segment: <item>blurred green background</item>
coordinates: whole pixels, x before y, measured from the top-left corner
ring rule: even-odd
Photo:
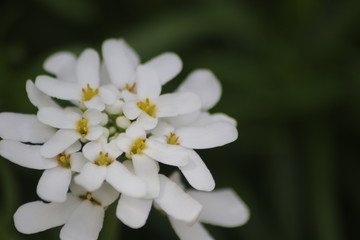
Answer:
[[[86,47],[100,48],[102,41],[111,37],[124,37],[138,52],[144,61],[166,51],[173,51],[179,54],[184,62],[184,70],[166,89],[173,90],[186,75],[196,68],[209,68],[219,77],[223,86],[223,98],[211,112],[225,112],[238,120],[239,140],[224,147],[199,152],[214,175],[218,188],[232,186],[248,205],[252,215],[250,221],[242,227],[233,229],[208,227],[216,239],[273,240],[331,240],[360,239],[358,228],[360,223],[360,163],[359,159],[360,123],[360,0],[333,1],[317,0],[268,1],[264,0],[197,0],[176,1],[154,0],[150,1],[30,0],[26,1],[2,0],[0,6],[0,111],[35,113],[36,109],[28,102],[25,91],[25,81],[43,73],[42,63],[47,56],[59,50],[70,50],[78,53]],[[42,172],[23,168],[0,158],[0,182],[1,188],[0,211],[0,239],[8,240],[35,239],[58,239],[59,228],[33,235],[24,235],[17,232],[13,225],[12,215],[21,204],[39,199],[35,194],[36,184]],[[177,239],[166,218],[152,211],[148,224],[140,230],[133,230],[121,225],[112,212],[115,204],[107,215],[100,239]]]

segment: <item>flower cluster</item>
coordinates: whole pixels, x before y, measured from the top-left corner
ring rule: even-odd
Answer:
[[[221,95],[221,84],[210,70],[193,71],[173,93],[162,94],[162,86],[172,79],[181,71],[182,62],[175,53],[164,53],[145,63],[141,63],[137,54],[124,40],[110,39],[102,44],[102,59],[94,49],[86,49],[77,57],[68,51],[55,54],[45,61],[44,68],[49,74],[38,76],[34,83],[29,79],[26,84],[27,95],[32,104],[38,108],[37,114],[0,113],[0,155],[21,166],[44,171],[37,185],[37,194],[43,200],[22,205],[14,215],[15,226],[22,233],[30,234],[63,225],[59,237],[64,240],[77,239],[96,240],[102,227],[105,209],[117,200],[116,217],[131,228],[140,228],[145,224],[152,206],[165,213],[180,239],[212,239],[201,223],[206,223],[228,227],[240,226],[248,220],[249,214],[247,207],[231,189],[214,190],[215,184],[213,177],[201,158],[194,149],[204,149],[222,146],[237,139],[236,121],[224,114],[212,114],[208,111],[217,103]],[[162,163],[179,169],[170,178],[160,173]],[[195,190],[186,190],[180,179],[180,172]]]

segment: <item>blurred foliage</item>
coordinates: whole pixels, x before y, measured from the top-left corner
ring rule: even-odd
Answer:
[[[252,214],[251,220],[243,227],[232,229],[208,228],[217,239],[286,240],[314,239],[327,240],[360,239],[360,234],[358,230],[360,211],[359,171],[360,101],[360,1],[354,0],[335,1],[313,0],[272,1],[258,0],[195,0],[176,1],[154,0],[150,1],[30,0],[2,0],[0,4],[0,111],[35,113],[36,109],[28,102],[25,91],[25,81],[43,73],[42,63],[49,54],[59,50],[69,50],[79,53],[85,46],[100,49],[101,42],[110,37],[124,37],[139,53],[144,61],[165,51],[176,51],[184,61],[184,70],[166,89],[174,89],[186,75],[196,68],[210,68],[223,83],[223,98],[212,112],[222,111],[238,119],[239,140],[224,147],[200,152],[215,177],[218,187],[232,186],[250,207]],[[38,239],[58,239],[59,229],[28,236],[18,233],[13,226],[12,215],[20,204],[38,199],[34,191],[41,172],[21,168],[1,158],[0,165],[1,187],[0,238],[5,240]],[[110,207],[100,239],[176,239],[175,235],[166,219],[152,211],[148,224],[140,230],[133,230],[121,225],[114,215],[114,209]]]

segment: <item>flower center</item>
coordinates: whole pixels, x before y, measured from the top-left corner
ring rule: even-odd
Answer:
[[[111,157],[109,157],[108,153],[104,154],[102,153],[104,152],[100,152],[98,159],[94,161],[94,165],[95,164],[99,166],[107,166],[114,162],[114,158],[113,160]]]
[[[120,91],[125,90],[127,90],[132,93],[136,93],[135,89],[136,87],[136,83],[134,83],[131,85],[127,83],[124,88],[120,89]]]
[[[67,169],[71,169],[71,165],[70,158],[71,160],[71,155],[67,155],[64,151],[63,153],[60,153],[57,157],[57,159],[58,165],[62,167]]]
[[[89,84],[87,84],[87,88],[82,88],[83,96],[82,100],[85,102],[85,101],[89,101],[90,100],[99,93],[99,89],[95,89],[95,90],[89,86],[91,85]]]
[[[173,145],[180,145],[179,141],[178,143],[179,137],[174,134],[176,133],[170,133],[170,134],[167,139],[167,143]]]
[[[145,98],[147,99],[144,101],[139,101],[137,104],[138,107],[145,112],[150,116],[154,118],[156,117],[156,106],[155,104],[151,104],[149,98]]]
[[[101,203],[93,198],[92,193],[88,192],[84,195],[82,195],[79,197],[83,200],[88,200],[95,205],[97,205],[101,206]]]
[[[144,140],[140,138],[138,138],[131,147],[130,151],[130,155],[140,154],[141,153],[144,148],[145,150],[146,145]]]
[[[84,137],[87,135],[88,131],[88,120],[84,118],[83,118],[77,122],[77,132],[79,132],[83,138]]]

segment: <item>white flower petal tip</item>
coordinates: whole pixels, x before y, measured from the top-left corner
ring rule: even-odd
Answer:
[[[77,76],[81,87],[85,89],[88,85],[89,86],[96,89],[99,87],[100,79],[100,75],[99,77],[100,71],[99,72],[100,66],[100,59],[98,54],[95,50],[91,49],[85,49],[81,54],[77,62],[76,69]]]
[[[152,206],[152,200],[148,199],[134,198],[124,195],[122,195],[118,203],[116,211],[116,215],[118,218],[120,220],[126,225],[134,229],[142,228],[145,224]]]
[[[3,112],[5,113],[0,113],[0,137],[4,139],[14,140],[24,142],[39,143],[43,143],[49,139],[56,131],[55,129],[46,125],[42,123],[37,119],[36,115],[23,114],[11,113]]]
[[[36,87],[42,91],[43,92],[52,97],[65,100],[76,100],[80,101],[81,99],[81,92],[79,91],[79,87],[78,83],[74,82],[71,82],[63,81],[47,76],[43,75],[36,77],[35,83]]]
[[[138,62],[136,55],[128,46],[124,41],[112,39],[109,39],[103,43],[102,48],[104,59],[105,64],[109,74],[111,80],[117,87],[122,88],[126,87],[126,83],[132,83],[135,77],[135,67],[137,66]]]
[[[28,145],[17,141],[9,140],[0,140],[0,155],[14,163],[24,167],[41,170],[45,169],[49,169],[57,166],[57,162],[53,159],[45,158],[40,155],[40,146],[36,145]]]
[[[41,177],[37,186],[37,193],[40,198],[47,201],[52,202],[65,202],[67,194],[71,179],[71,170],[60,167],[56,167],[45,171]]]
[[[185,147],[196,149],[203,149],[217,147],[230,143],[234,141],[238,138],[238,132],[235,126],[226,122],[216,122],[214,123],[207,124],[200,126],[192,126],[180,128],[175,130],[175,134],[179,137],[180,144]]]
[[[192,92],[196,94],[200,97],[202,108],[204,110],[208,110],[212,108],[220,100],[222,89],[221,85],[219,81],[216,77],[210,70],[201,69],[193,72],[187,77],[183,83],[179,86],[178,91],[183,92],[187,91]]]
[[[50,203],[48,204],[41,201],[32,202],[25,204],[18,208],[14,215],[14,221],[16,229],[21,233],[30,234],[44,231],[51,228],[63,225],[68,219],[80,203],[80,199],[69,194],[65,203]]]
[[[163,85],[165,84],[179,74],[182,68],[182,62],[180,58],[177,54],[173,53],[164,53],[147,62],[143,65],[150,67],[155,70],[159,77],[161,84]]]
[[[203,191],[210,191],[214,190],[215,186],[215,182],[212,175],[207,167],[200,157],[195,151],[191,150],[188,151],[189,157],[189,163],[183,167],[179,167],[179,168],[191,186],[198,190]]]
[[[189,194],[203,205],[203,210],[201,213],[199,218],[201,222],[224,227],[236,227],[240,226],[244,224],[248,221],[250,217],[250,213],[249,209],[237,194],[231,189],[224,189],[220,190],[216,190],[208,193],[204,192],[193,191],[189,191]]]
[[[39,90],[31,80],[28,80],[26,83],[26,90],[28,97],[30,101],[34,106],[38,108],[47,107],[52,107],[59,108],[60,106],[55,102],[50,97]]]
[[[60,75],[65,73],[69,71],[71,67],[75,65],[76,59],[75,55],[69,52],[59,52],[52,55],[45,60],[43,67],[47,72],[52,73],[56,75]]]
[[[160,192],[159,196],[155,200],[156,204],[170,216],[175,219],[183,221],[189,224],[195,223],[198,218],[200,214],[202,209],[202,205],[196,200],[186,193],[175,183],[163,175],[160,174]]]

